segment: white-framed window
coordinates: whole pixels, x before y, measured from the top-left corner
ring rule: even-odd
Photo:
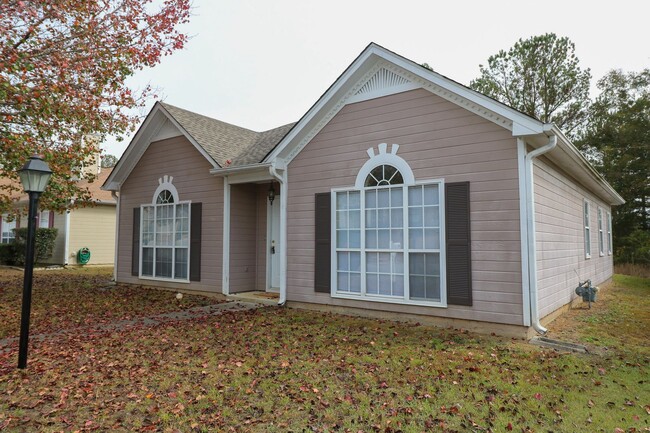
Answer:
[[[387,154],[380,144],[380,154],[375,156],[369,151],[371,158],[360,171],[355,187],[336,189],[332,191],[332,279],[332,296],[373,301],[446,307],[444,264],[444,196],[444,183],[441,179],[416,182],[406,162],[395,154],[397,145],[393,145],[393,152]]]
[[[583,216],[584,224],[584,240],[585,258],[588,259],[591,257],[591,249],[590,226],[590,206],[588,201],[584,199],[583,210],[584,218]]]
[[[50,212],[49,210],[45,210],[40,212],[39,211],[38,220],[38,227],[41,228],[48,228],[50,227],[49,223],[50,219]]]
[[[608,255],[611,255],[613,250],[612,233],[612,222],[611,213],[607,211],[607,232],[608,246],[607,251],[608,249]]]
[[[141,205],[140,240],[140,277],[156,279],[180,281],[189,281],[190,213],[190,201],[178,201],[178,194],[171,182],[166,182],[157,189],[152,205]]]
[[[6,214],[2,214],[0,221],[0,243],[9,243],[13,242],[15,238],[15,234],[13,230],[16,228],[16,220],[9,221],[9,216]]]
[[[604,240],[603,219],[603,215],[602,210],[599,206],[597,210],[598,228],[598,232],[599,252],[599,256],[604,256]]]

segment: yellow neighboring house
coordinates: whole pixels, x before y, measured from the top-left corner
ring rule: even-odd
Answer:
[[[90,252],[90,258],[87,265],[113,265],[114,261],[115,251],[116,201],[110,192],[101,190],[101,186],[112,172],[113,168],[102,168],[99,163],[86,168],[88,170],[97,170],[94,182],[90,183],[84,179],[79,180],[80,187],[87,186],[95,203],[93,207],[70,209],[63,213],[57,213],[42,209],[38,214],[37,221],[39,227],[52,228],[58,228],[58,233],[53,254],[45,263],[55,265],[80,265],[78,258],[79,250],[86,247]],[[0,219],[0,243],[9,243],[15,238],[12,229],[25,225],[25,218],[9,221],[8,214],[1,214]],[[26,206],[28,197],[24,196],[17,202],[16,206]]]

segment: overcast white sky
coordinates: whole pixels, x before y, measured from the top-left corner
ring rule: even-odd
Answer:
[[[436,71],[466,85],[479,74],[479,65],[501,49],[508,49],[519,39],[550,32],[569,37],[574,43],[582,67],[591,69],[594,89],[596,81],[614,67],[629,71],[650,67],[650,3],[645,0],[592,1],[556,0],[535,1],[521,0],[370,1],[340,0],[193,0],[194,15],[184,29],[192,37],[185,49],[166,58],[157,67],[137,73],[132,82],[135,87],[148,83],[161,89],[160,96],[168,103],[253,130],[262,131],[298,120],[371,41],[419,63],[426,62]],[[111,138],[104,146],[107,152],[119,157],[126,148],[131,137],[120,143]]]

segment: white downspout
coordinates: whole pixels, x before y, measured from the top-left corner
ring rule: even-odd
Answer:
[[[270,173],[280,184],[280,268],[280,294],[278,303],[279,307],[285,305],[286,301],[286,285],[287,277],[286,273],[287,269],[287,250],[286,246],[287,238],[286,228],[287,214],[287,193],[288,189],[287,180],[287,169],[283,170],[283,175],[278,174],[275,165],[271,165],[269,168]]]
[[[65,212],[64,227],[65,232],[64,245],[64,266],[67,266],[69,263],[69,255],[70,233],[70,215],[71,211],[68,207]],[[73,201],[71,201],[69,206],[73,206]]]
[[[550,151],[557,146],[557,136],[551,135],[547,144],[526,154],[525,158],[526,166],[526,179],[527,201],[526,205],[527,211],[527,227],[528,249],[528,264],[530,295],[530,307],[531,325],[539,334],[546,334],[547,329],[542,326],[539,319],[538,298],[536,251],[536,236],[535,217],[534,194],[533,169],[533,159],[541,155]]]
[[[116,211],[115,234],[114,259],[114,264],[113,281],[117,282],[118,262],[118,255],[119,233],[120,209],[120,195],[118,195],[116,191],[111,191],[111,195],[116,202]]]

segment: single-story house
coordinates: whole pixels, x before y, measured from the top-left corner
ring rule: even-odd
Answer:
[[[90,182],[85,178],[78,180],[79,186],[88,188],[94,205],[89,207],[71,208],[62,213],[54,212],[46,209],[38,211],[37,218],[37,226],[44,228],[57,228],[58,232],[52,257],[46,260],[45,264],[58,265],[80,265],[78,257],[79,250],[86,247],[90,252],[89,265],[113,265],[115,254],[116,200],[111,192],[102,190],[101,186],[111,174],[112,168],[102,168],[97,156],[83,169],[96,172],[94,181]],[[12,229],[26,226],[26,217],[4,214],[0,216],[0,243],[8,243],[14,240],[14,234]],[[28,196],[24,194],[16,200],[16,208],[27,206]]]
[[[591,279],[597,285],[612,277],[611,207],[625,201],[595,170],[555,125],[541,122],[373,43],[367,47],[298,122],[260,133],[158,102],[152,109],[102,188],[118,193],[118,219],[116,281],[230,295],[255,290],[278,292],[278,304],[399,318],[426,319],[433,323],[520,336],[545,331],[540,321],[572,301],[579,280]]]

